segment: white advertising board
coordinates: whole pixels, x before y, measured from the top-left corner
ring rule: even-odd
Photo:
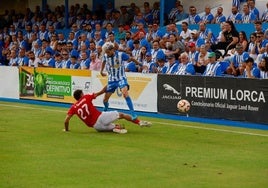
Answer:
[[[134,107],[135,110],[138,111],[153,112],[157,112],[157,74],[152,74],[130,73],[126,73],[127,75],[128,82],[130,86],[129,94],[132,100]],[[119,89],[117,89],[113,95],[111,97],[109,101],[109,106],[110,108],[121,109],[128,109],[128,107],[123,96]],[[107,83],[107,77],[102,77],[99,72],[92,71],[92,92],[101,90]],[[94,103],[96,106],[103,107],[103,96],[101,96],[94,100]]]
[[[0,66],[0,97],[5,98],[19,99],[19,71],[18,67],[12,67],[4,66]]]

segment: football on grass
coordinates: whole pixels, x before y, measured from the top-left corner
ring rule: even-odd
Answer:
[[[183,99],[181,100],[177,103],[177,108],[179,112],[181,112],[185,113],[189,111],[190,109],[190,104],[188,100]]]

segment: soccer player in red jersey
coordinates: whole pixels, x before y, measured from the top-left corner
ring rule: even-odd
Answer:
[[[93,105],[92,101],[97,97],[102,94],[106,92],[106,85],[101,91],[91,94],[86,94],[84,95],[82,90],[76,90],[73,95],[76,100],[77,100],[70,108],[65,119],[65,126],[64,131],[69,131],[69,122],[73,115],[76,114],[88,127],[92,127],[93,128],[99,132],[106,132],[125,133],[128,131],[119,125],[114,123],[113,122],[119,119],[124,119],[134,123],[142,127],[148,127],[152,124],[151,123],[146,121],[142,121],[138,119],[132,120],[132,118],[130,115],[116,111],[101,112]]]

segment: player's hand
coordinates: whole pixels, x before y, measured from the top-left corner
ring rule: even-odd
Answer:
[[[99,73],[103,76],[107,76],[107,73],[101,72]]]

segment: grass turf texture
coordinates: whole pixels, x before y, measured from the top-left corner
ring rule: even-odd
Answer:
[[[71,132],[62,132],[64,119],[67,109],[65,108],[31,105],[16,103],[0,102],[0,188],[13,187],[27,188],[32,187],[74,188],[95,187],[123,188],[152,187],[156,188],[171,187],[213,187],[236,187],[250,188],[267,187],[268,183],[268,131],[185,122],[145,117],[140,118],[154,122],[150,128],[141,128],[123,120],[118,121],[128,129],[128,133],[124,135],[112,133],[98,133],[93,129],[89,129],[76,117],[71,120],[70,125]],[[261,135],[240,134],[241,132],[248,132]]]

